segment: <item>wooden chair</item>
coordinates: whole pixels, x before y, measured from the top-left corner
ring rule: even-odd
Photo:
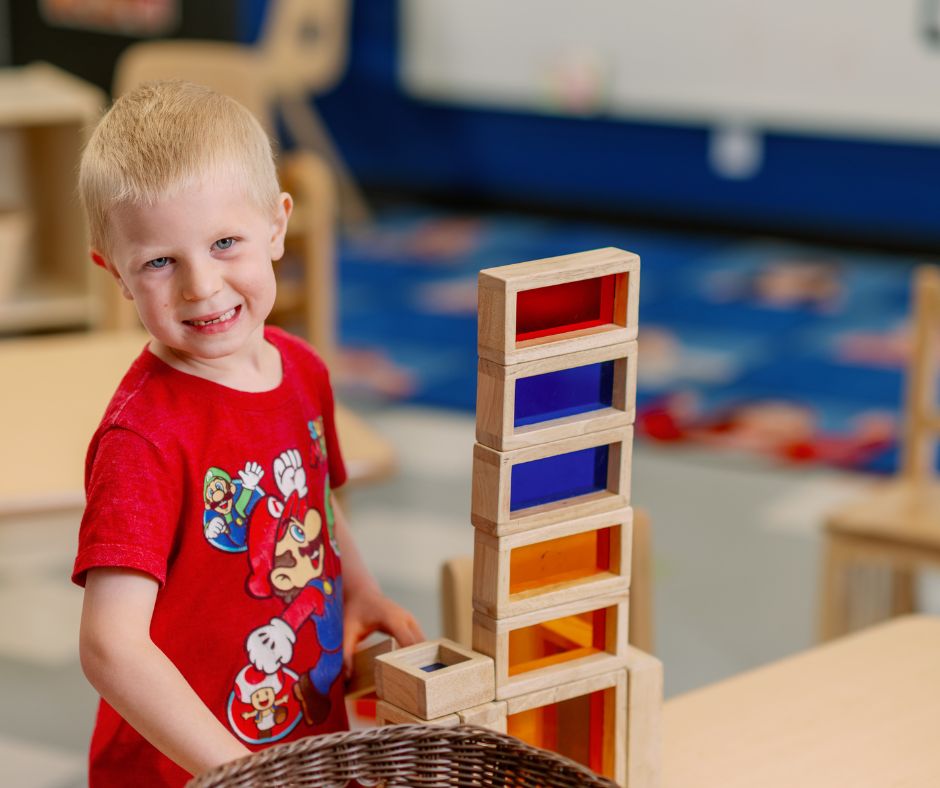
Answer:
[[[633,537],[631,556],[631,589],[629,607],[629,643],[643,652],[653,653],[651,549],[650,516],[643,510],[634,510]],[[446,561],[442,567],[440,580],[442,635],[468,647],[472,647],[472,630],[473,560],[472,556],[458,556]]]
[[[190,40],[142,41],[127,48],[116,63],[112,94],[119,96],[142,82],[163,79],[181,79],[203,84],[238,100],[257,116],[272,138],[276,138],[276,119],[281,116],[288,133],[296,147],[317,152],[328,162],[337,179],[343,218],[355,222],[369,218],[366,205],[330,135],[311,102],[312,98],[333,88],[344,72],[348,61],[350,0],[271,0],[258,42],[253,45],[230,42]]]
[[[902,462],[899,474],[889,481],[873,484],[870,493],[834,511],[826,517],[819,636],[824,640],[843,634],[853,627],[859,595],[851,583],[853,569],[863,565],[886,567],[890,573],[889,615],[900,615],[914,611],[916,571],[922,565],[940,565],[940,489],[935,472],[937,437],[940,432],[940,409],[937,402],[937,376],[940,353],[940,269],[924,266],[914,273],[913,342],[907,376]]]

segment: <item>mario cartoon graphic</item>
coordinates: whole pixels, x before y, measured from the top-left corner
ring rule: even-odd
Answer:
[[[205,507],[203,527],[206,539],[215,547],[226,552],[242,552],[246,550],[248,521],[256,504],[265,493],[259,486],[264,473],[259,463],[247,462],[243,470],[238,472],[239,480],[233,481],[229,473],[219,467],[209,467],[204,478],[204,503]]]
[[[251,572],[247,582],[248,593],[257,598],[279,597],[285,605],[282,614],[249,634],[246,643],[249,662],[265,674],[272,674],[292,660],[297,631],[308,621],[315,627],[319,651],[309,669],[302,673],[292,690],[303,710],[304,718],[309,725],[317,725],[328,718],[331,708],[330,692],[335,682],[342,679],[343,606],[338,553],[320,512],[307,504],[306,474],[299,451],[289,450],[275,460],[275,476],[285,503],[272,498],[254,516],[249,532],[248,549]]]
[[[247,665],[236,675],[235,686],[228,701],[228,717],[233,728],[244,741],[255,744],[277,741],[292,731],[300,721],[302,715],[296,703],[291,701],[291,689],[297,681],[296,673],[284,668],[270,674],[264,673],[251,665]]]

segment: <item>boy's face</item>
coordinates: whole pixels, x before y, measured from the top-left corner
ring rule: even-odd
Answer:
[[[183,361],[223,360],[257,348],[263,341],[263,323],[273,307],[276,289],[272,261],[282,256],[284,236],[291,208],[291,196],[282,193],[275,213],[263,211],[244,195],[241,185],[224,176],[206,178],[150,205],[122,204],[110,214],[111,256],[92,250],[118,280],[126,297],[133,299],[143,324],[154,339]]]

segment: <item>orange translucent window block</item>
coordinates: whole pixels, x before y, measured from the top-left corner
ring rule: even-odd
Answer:
[[[509,715],[507,721],[507,733],[534,746],[558,753],[590,768],[598,773],[611,778],[615,777],[614,753],[612,748],[615,722],[615,689],[611,688],[578,696],[556,703],[530,709]]]
[[[607,644],[607,608],[595,610],[513,630],[509,634],[508,676],[512,676],[547,667],[612,649],[614,644]],[[609,615],[614,616],[617,612],[611,607]]]
[[[529,594],[536,591],[547,591],[554,587],[594,578],[605,573],[620,574],[619,562],[621,530],[620,526],[612,526],[513,549],[510,554],[510,595]]]

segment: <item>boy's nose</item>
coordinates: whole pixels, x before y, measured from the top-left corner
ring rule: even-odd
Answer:
[[[191,301],[206,300],[219,291],[222,285],[222,277],[217,264],[215,260],[201,261],[188,262],[184,267],[185,271],[182,284],[182,295],[184,299]]]

